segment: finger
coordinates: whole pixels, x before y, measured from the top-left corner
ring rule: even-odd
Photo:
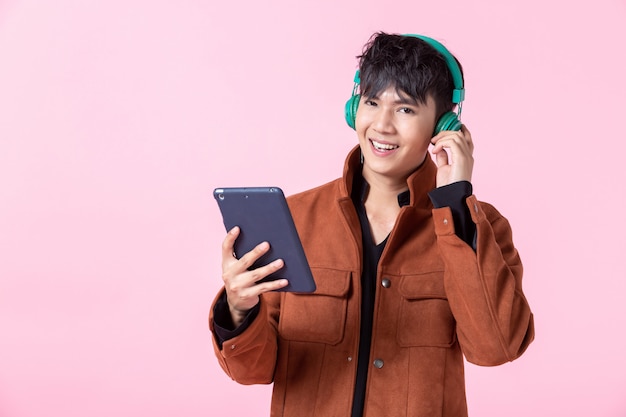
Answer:
[[[441,167],[449,164],[449,159],[448,154],[445,149],[441,148],[438,152],[433,151],[436,157],[436,166]]]
[[[437,139],[433,152],[437,152],[441,149],[446,148],[450,150],[453,154],[460,155],[471,155],[473,151],[473,144],[471,141],[471,135],[467,135],[469,136],[469,142],[466,136],[462,131],[455,132],[447,132],[448,134]]]
[[[283,259],[277,259],[267,264],[251,270],[249,270],[247,275],[245,278],[245,284],[251,285],[261,280],[271,274],[281,269],[284,265]]]
[[[230,230],[228,232],[222,243],[222,257],[223,261],[230,258],[234,258],[234,244],[236,240],[240,233],[240,229],[237,225]]]
[[[288,283],[283,283],[287,280],[282,279],[258,283],[263,279],[282,268],[285,265],[281,258],[274,261],[268,264],[240,274],[237,279],[231,280],[227,283],[229,293],[238,294],[238,297],[245,299],[246,298],[258,296],[261,292],[265,292],[284,287]],[[277,283],[274,281],[282,281]]]
[[[440,132],[432,138],[430,143],[433,145],[436,145],[448,132],[446,131],[442,131]]]
[[[437,162],[438,166],[442,166],[443,163],[450,164],[457,163],[454,161],[460,161],[472,159],[472,151],[471,147],[460,134],[456,135],[452,135],[439,139],[432,151],[439,158]],[[446,153],[446,159],[443,159],[443,153]]]
[[[452,149],[453,147],[458,149],[459,145],[462,141],[459,136],[456,132],[448,132],[448,134],[438,138],[434,144],[433,153],[438,153],[444,150],[444,148]]]
[[[250,268],[259,258],[269,251],[270,247],[269,242],[261,242],[250,251],[246,253],[240,257],[239,262],[243,270]]]
[[[268,281],[258,284],[257,286],[259,294],[262,293],[273,291],[286,287],[289,283],[287,279],[278,279],[276,280]]]
[[[461,125],[461,131],[463,134],[465,141],[468,145],[469,149],[473,152],[474,148],[474,145],[472,137],[470,132],[465,125]]]

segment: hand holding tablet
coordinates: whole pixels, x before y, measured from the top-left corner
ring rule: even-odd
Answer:
[[[263,267],[280,258],[284,263],[283,267],[261,279],[257,283],[272,281],[283,278],[289,281],[288,285],[275,291],[310,292],[315,291],[316,286],[286,201],[282,189],[275,187],[251,187],[249,188],[216,188],[213,193],[221,212],[226,230],[230,231],[237,225],[240,231],[234,244],[234,256],[239,259],[250,252],[263,242],[269,242],[269,249],[251,264],[250,271]]]

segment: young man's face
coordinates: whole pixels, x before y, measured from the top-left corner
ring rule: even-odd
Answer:
[[[406,179],[425,159],[435,126],[436,106],[432,97],[428,94],[426,104],[419,104],[409,96],[397,92],[392,85],[375,97],[362,97],[356,115],[355,126],[364,160],[363,167],[364,178],[370,182],[376,178],[383,181],[404,183]]]

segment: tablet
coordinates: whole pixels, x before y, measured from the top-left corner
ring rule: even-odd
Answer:
[[[275,280],[283,277],[290,282],[287,286],[276,291],[305,292],[315,292],[316,286],[283,192],[279,187],[250,187],[248,188],[216,188],[213,193],[222,215],[224,224],[227,231],[236,226],[240,227],[240,233],[234,245],[235,255],[238,259],[251,250],[261,242],[266,241],[271,245],[269,251],[256,261],[250,269],[254,269],[267,264],[278,258],[284,259],[284,267],[266,277],[260,281]]]

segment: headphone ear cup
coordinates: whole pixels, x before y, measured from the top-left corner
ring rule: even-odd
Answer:
[[[352,95],[350,99],[346,102],[345,109],[345,118],[348,125],[353,129],[355,129],[355,125],[356,113],[359,105],[360,99],[360,95]]]
[[[439,120],[435,128],[434,135],[438,134],[442,131],[459,131],[462,125],[456,113],[450,111],[443,114]]]

